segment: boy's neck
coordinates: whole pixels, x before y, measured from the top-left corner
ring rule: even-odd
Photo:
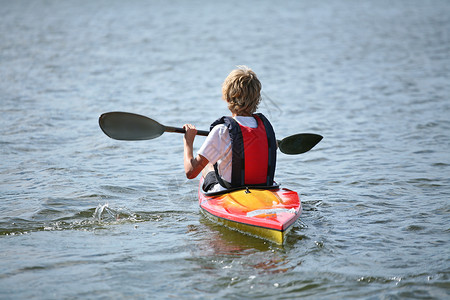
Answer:
[[[232,117],[241,116],[245,117],[249,117],[253,115],[249,113],[242,113],[240,114],[232,113]]]

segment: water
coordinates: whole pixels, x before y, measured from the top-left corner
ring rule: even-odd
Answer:
[[[448,298],[450,294],[450,231],[449,226],[450,200],[450,100],[450,5],[448,1],[222,1],[25,1],[0,1],[0,142],[1,146],[0,185],[0,299],[65,299],[69,298],[114,299],[132,298],[233,299],[245,298],[374,299]],[[221,82],[236,65],[247,64],[257,72],[263,84],[264,98],[260,110],[271,119],[279,139],[302,131],[322,134],[325,138],[313,151],[295,156],[279,155],[276,178],[283,185],[299,192],[305,210],[282,247],[216,226],[201,215],[196,196],[198,180],[185,180],[182,163],[182,135],[168,133],[155,140],[142,142],[120,142],[107,138],[96,124],[100,113],[117,110],[145,114],[167,125],[180,126],[189,122],[204,130],[217,117],[228,113],[221,99]],[[198,149],[203,139],[198,137],[195,145]]]

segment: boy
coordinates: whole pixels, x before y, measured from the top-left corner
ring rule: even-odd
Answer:
[[[223,117],[215,121],[211,126],[211,131],[195,157],[193,155],[193,144],[197,130],[192,124],[186,124],[182,127],[186,130],[184,137],[184,162],[185,172],[188,179],[194,179],[203,169],[204,182],[203,187],[204,191],[213,192],[241,186],[253,185],[272,186],[273,182],[276,162],[277,143],[273,129],[269,121],[261,114],[254,114],[261,100],[261,84],[254,72],[246,66],[239,66],[238,69],[233,70],[224,81],[222,88],[223,99],[227,102],[232,117]]]

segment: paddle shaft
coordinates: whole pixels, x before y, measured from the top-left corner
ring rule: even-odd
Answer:
[[[169,126],[165,126],[165,132],[171,132],[180,133],[184,134],[185,132],[184,128],[173,127]],[[198,130],[197,131],[197,135],[204,136],[208,136],[209,132],[210,131]]]
[[[306,133],[298,134],[285,138],[282,140],[277,140],[277,145],[281,152],[292,155],[295,154],[301,154],[306,152],[310,150],[318,143],[322,140],[322,136],[316,134]],[[185,130],[182,128],[173,127],[169,126],[164,126],[165,130],[163,131],[168,132],[185,133]],[[208,136],[209,132],[202,130],[198,130],[196,135],[204,136]]]
[[[184,128],[173,127],[169,126],[165,126],[165,132],[171,132],[180,133],[184,134],[185,132]],[[204,136],[208,136],[210,132],[202,130],[197,130],[197,135]],[[278,140],[277,139],[277,143],[279,143],[282,141]]]

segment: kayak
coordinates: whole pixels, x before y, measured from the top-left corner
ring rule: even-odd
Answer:
[[[302,208],[300,200],[297,192],[277,186],[265,187],[247,187],[210,193],[204,192],[202,188],[203,182],[203,177],[200,181],[198,196],[201,211],[210,219],[231,229],[279,244],[283,244],[288,233],[301,214]]]

